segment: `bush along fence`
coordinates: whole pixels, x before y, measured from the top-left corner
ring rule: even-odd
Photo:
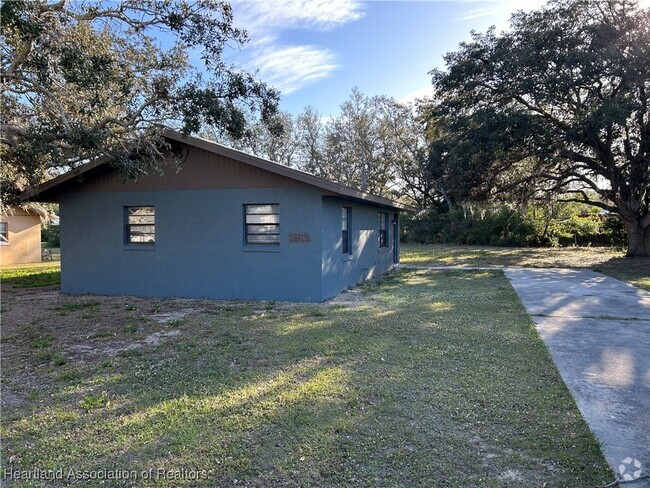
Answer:
[[[522,247],[535,246],[602,246],[625,247],[627,240],[625,229],[620,217],[579,205],[567,204],[557,205],[546,207],[529,207],[523,210],[504,206],[492,207],[458,206],[447,212],[436,210],[424,210],[414,215],[406,215],[402,221],[402,240],[409,243],[479,245]]]

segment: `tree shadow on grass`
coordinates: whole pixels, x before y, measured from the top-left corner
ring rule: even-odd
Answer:
[[[447,266],[486,267],[550,267],[573,268],[587,268],[598,265],[614,256],[618,256],[618,253],[609,248],[574,247],[568,248],[519,248],[476,246],[405,245],[403,249],[402,263],[408,265]]]
[[[513,471],[529,484],[540,485],[540,480],[566,484],[571,479],[601,481],[607,468],[594,468],[601,458],[556,371],[501,272],[413,272],[398,272],[367,289],[369,300],[360,306],[280,309],[246,319],[229,311],[206,314],[185,330],[181,342],[170,342],[132,358],[115,358],[106,370],[91,369],[78,390],[62,387],[53,406],[31,413],[7,427],[12,446],[18,447],[22,466],[50,468],[66,465],[81,469],[116,467],[121,469],[188,468],[213,470],[204,486],[231,485],[235,479],[245,485],[355,486],[380,484],[466,486],[492,479],[496,487],[514,484],[503,473]],[[107,407],[84,413],[76,403],[86,387],[105,391],[111,402]],[[198,485],[194,480],[174,480],[167,485]],[[547,470],[549,457],[557,468]]]
[[[650,257],[637,257],[633,258],[623,257],[618,258],[612,258],[592,268],[595,271],[611,276],[615,278],[632,284],[650,291]]]
[[[44,270],[36,273],[4,279],[1,281],[12,285],[16,288],[29,288],[50,286],[60,284],[61,278],[61,274],[60,270]]]

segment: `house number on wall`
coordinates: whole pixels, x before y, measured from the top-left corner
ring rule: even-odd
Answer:
[[[292,243],[307,243],[311,242],[311,236],[307,233],[289,233],[289,242]]]

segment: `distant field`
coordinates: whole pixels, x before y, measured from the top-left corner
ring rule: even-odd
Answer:
[[[425,245],[415,245],[403,244],[401,250],[401,263],[411,265],[456,266],[501,267],[541,267],[586,268],[606,274],[639,287],[650,290],[650,258],[625,258],[623,252],[609,248],[596,247],[548,248],[518,248],[475,246]]]

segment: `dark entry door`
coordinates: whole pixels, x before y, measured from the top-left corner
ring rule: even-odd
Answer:
[[[393,261],[395,264],[399,263],[399,214],[394,212],[393,223]]]

